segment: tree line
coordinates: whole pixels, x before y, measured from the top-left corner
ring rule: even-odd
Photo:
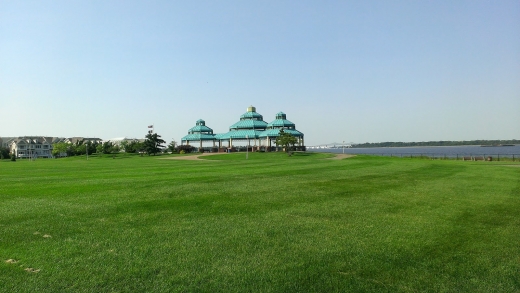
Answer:
[[[155,155],[162,152],[174,152],[176,147],[176,142],[172,141],[168,146],[164,146],[165,141],[156,133],[148,133],[146,136],[144,141],[134,140],[124,140],[119,144],[115,144],[109,140],[101,143],[97,142],[83,141],[78,141],[75,143],[68,143],[64,142],[54,143],[53,146],[52,155],[56,157],[63,156],[69,156],[86,155],[86,154],[90,155],[95,153],[100,154],[112,154],[121,152],[132,153],[145,153],[149,155]]]
[[[79,140],[75,143],[59,142],[53,144],[52,154],[54,157],[87,155],[98,154],[113,154],[121,152],[130,153],[138,153],[151,155],[155,155],[161,153],[172,153],[176,152],[183,153],[190,153],[196,149],[189,145],[185,145],[177,146],[175,141],[170,142],[167,146],[163,145],[166,143],[159,134],[150,132],[145,137],[145,141],[133,140],[124,140],[119,144],[115,144],[111,141],[99,142],[93,142],[86,140]],[[286,134],[282,128],[276,140],[276,144],[283,146],[286,152],[291,156],[292,150],[297,142],[297,138],[287,132]],[[9,153],[9,148],[0,148],[0,159],[8,158],[15,155]]]

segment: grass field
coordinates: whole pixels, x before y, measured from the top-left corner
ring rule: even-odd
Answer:
[[[166,159],[172,156],[150,157],[131,156],[53,159],[30,161],[0,161],[0,292],[520,292],[520,169],[516,163],[443,161],[361,156],[340,160],[326,159],[330,154],[298,153],[291,157],[281,153],[250,153],[247,162],[243,153],[209,156],[195,162]]]

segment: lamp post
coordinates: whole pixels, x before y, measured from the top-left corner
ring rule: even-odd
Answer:
[[[345,141],[343,141],[342,150],[343,148],[342,152],[343,150],[343,155],[344,153]]]
[[[247,144],[246,145],[246,161],[248,158],[248,151],[249,141],[249,137],[250,136],[246,135]]]

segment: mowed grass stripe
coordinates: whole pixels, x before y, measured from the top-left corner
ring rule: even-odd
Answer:
[[[17,259],[17,264],[0,264],[0,283],[6,292],[94,292],[131,292],[136,291],[181,292],[189,291],[234,292],[252,291],[267,292],[423,291],[512,292],[520,290],[519,216],[520,200],[520,169],[480,162],[437,161],[360,156],[342,160],[326,160],[327,154],[299,154],[289,157],[282,153],[252,153],[246,162],[244,153],[207,156],[201,161],[164,160],[152,157],[80,158],[35,161],[1,162],[0,227],[4,232],[0,237],[0,255],[4,260]],[[24,271],[28,266],[40,269],[36,274]]]

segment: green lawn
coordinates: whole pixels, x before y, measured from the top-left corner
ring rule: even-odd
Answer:
[[[0,292],[520,292],[520,168],[517,163],[491,162],[467,162],[361,156],[340,160],[327,159],[328,154],[298,153],[291,157],[281,153],[250,153],[247,162],[243,153],[207,156],[199,162],[164,159],[172,156],[148,157],[131,156],[52,159],[41,159],[34,161],[0,161]]]

